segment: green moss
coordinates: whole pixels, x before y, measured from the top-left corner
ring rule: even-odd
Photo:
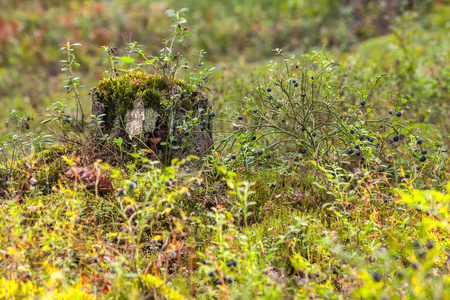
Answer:
[[[133,108],[133,104],[136,99],[141,98],[145,108],[152,108],[161,115],[164,113],[164,108],[170,103],[165,103],[164,99],[169,99],[169,84],[164,78],[158,75],[150,75],[140,72],[126,74],[114,79],[105,79],[99,82],[96,92],[98,93],[98,100],[104,104],[107,114],[106,122],[112,124],[118,113],[121,117],[129,110]],[[177,79],[175,84],[181,87],[183,99],[182,107],[190,109],[192,106],[191,100],[186,99],[190,92],[190,88],[182,81]]]
[[[54,150],[47,150],[35,153],[18,161],[16,165],[17,172],[14,176],[17,182],[23,180],[34,177],[38,182],[37,187],[45,193],[49,193],[53,185],[55,185],[58,180],[64,172],[67,167],[67,163],[62,158],[63,155],[67,155],[71,151],[68,147],[61,145],[54,147]],[[28,173],[28,176],[24,175]]]

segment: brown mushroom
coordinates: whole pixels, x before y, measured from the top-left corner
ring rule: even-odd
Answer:
[[[65,174],[65,176],[70,179],[83,183],[87,189],[93,189],[97,188],[101,192],[112,191],[113,187],[108,177],[103,174],[99,175],[97,171],[92,169],[84,168],[75,168],[68,170]]]

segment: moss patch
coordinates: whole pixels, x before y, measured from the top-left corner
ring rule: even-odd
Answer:
[[[111,125],[118,114],[123,116],[129,110],[133,108],[133,104],[136,99],[141,98],[145,108],[151,108],[163,116],[165,107],[172,104],[168,103],[170,88],[168,82],[162,77],[158,75],[151,75],[140,72],[127,74],[113,79],[107,78],[100,81],[95,91],[98,93],[98,101],[102,102],[105,106],[107,117],[105,121]],[[190,88],[182,81],[177,79],[174,83],[181,88],[181,99],[183,99],[182,107],[193,107],[186,96],[190,93]]]
[[[62,175],[67,167],[67,163],[63,160],[62,156],[67,154],[72,150],[67,147],[61,145],[54,147],[54,151],[47,150],[33,154],[20,160],[16,165],[16,182],[27,182],[30,178],[34,178],[39,182],[35,186],[45,194],[50,193],[52,186],[56,184],[58,180]]]

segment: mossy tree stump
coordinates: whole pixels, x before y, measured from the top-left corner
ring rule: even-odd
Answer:
[[[124,148],[128,150],[134,146],[147,148],[152,150],[152,157],[166,163],[175,158],[182,159],[190,155],[200,156],[209,153],[213,144],[211,108],[212,106],[204,94],[193,90],[186,84],[178,79],[170,85],[163,77],[136,72],[125,75],[112,79],[103,79],[92,91],[92,114],[98,118],[102,119],[101,130],[102,135],[108,134],[112,138],[122,138]]]

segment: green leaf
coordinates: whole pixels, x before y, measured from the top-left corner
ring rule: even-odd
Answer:
[[[155,62],[156,58],[152,58],[154,59],[148,60],[143,62],[143,64],[153,64]]]
[[[120,57],[120,60],[125,63],[132,63],[136,60],[130,57]]]
[[[121,275],[125,278],[136,278],[140,276],[136,273],[129,273]]]

